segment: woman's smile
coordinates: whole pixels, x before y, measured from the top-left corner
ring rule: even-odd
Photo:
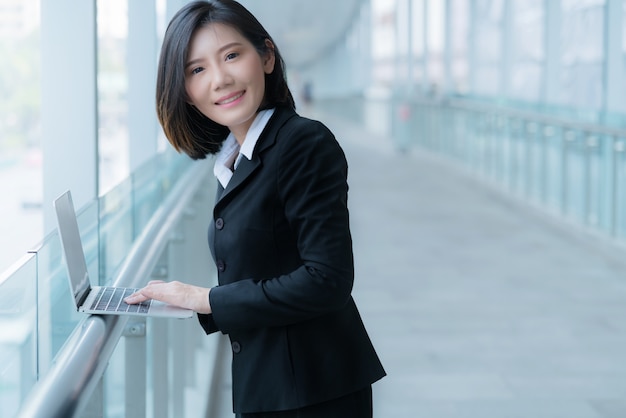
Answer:
[[[216,103],[216,105],[229,107],[233,107],[231,106],[226,106],[232,104],[233,106],[239,103],[239,99],[240,99],[244,96],[245,92],[245,89],[244,91],[240,91],[223,97],[219,99]]]

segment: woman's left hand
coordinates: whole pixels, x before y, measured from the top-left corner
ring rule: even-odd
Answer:
[[[211,307],[209,301],[210,288],[205,288],[187,284],[177,281],[168,282],[160,281],[150,281],[146,286],[126,298],[125,302],[129,304],[134,304],[142,302],[149,299],[152,299],[192,310],[198,313],[208,314],[212,313]]]

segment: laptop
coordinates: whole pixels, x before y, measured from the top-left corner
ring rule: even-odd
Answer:
[[[66,191],[53,202],[56,212],[58,229],[69,280],[70,288],[77,311],[89,314],[110,315],[127,315],[178,318],[188,318],[193,315],[193,311],[188,309],[178,307],[154,300],[150,300],[137,304],[131,305],[124,303],[124,298],[138,290],[131,288],[103,286],[92,286],[90,280],[79,231],[77,219],[70,191]]]

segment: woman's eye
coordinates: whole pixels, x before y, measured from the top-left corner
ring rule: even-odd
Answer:
[[[232,53],[227,54],[226,58],[227,62],[229,60],[231,60],[239,56],[239,54],[234,52]]]
[[[192,69],[191,73],[193,74],[197,74],[203,71],[205,69],[202,67],[197,67],[193,69]]]

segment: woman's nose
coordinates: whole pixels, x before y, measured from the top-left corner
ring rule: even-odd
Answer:
[[[218,66],[213,73],[213,89],[217,90],[224,87],[228,86],[232,82],[232,78],[229,73],[226,69]]]

